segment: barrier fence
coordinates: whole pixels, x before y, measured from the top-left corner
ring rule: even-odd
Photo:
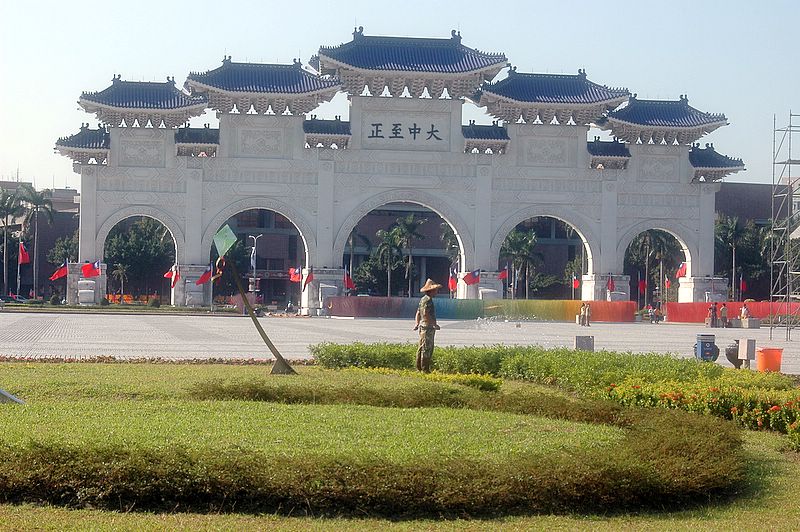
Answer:
[[[742,306],[746,303],[750,316],[755,318],[764,319],[774,315],[779,316],[796,315],[800,314],[800,303],[762,302],[725,302],[728,309],[728,319],[734,319],[740,316]],[[665,303],[667,319],[671,322],[703,323],[708,314],[710,303],[704,302],[697,303]],[[723,303],[719,302],[718,307]]]
[[[477,300],[434,298],[437,318],[446,319],[468,320],[486,317],[504,317],[510,319],[527,319],[547,321],[574,321],[583,302],[576,300],[503,300],[499,299]],[[420,298],[332,296],[326,299],[326,305],[330,315],[346,317],[377,317],[414,319]],[[591,320],[599,322],[633,322],[636,306],[634,301],[591,301]]]

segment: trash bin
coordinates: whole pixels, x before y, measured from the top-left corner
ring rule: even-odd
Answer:
[[[696,338],[695,351],[695,355],[698,360],[710,362],[716,361],[719,355],[719,349],[715,343],[715,335],[711,334],[698,334]]]
[[[759,372],[768,372],[766,371],[780,372],[781,368],[782,356],[783,348],[773,348],[765,347],[757,349],[756,354],[756,367]]]

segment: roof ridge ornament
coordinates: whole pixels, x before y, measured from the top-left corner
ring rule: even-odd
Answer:
[[[121,81],[121,74],[114,74],[114,75],[112,78],[112,84],[116,84],[117,82]]]
[[[587,75],[586,74],[586,70],[584,69],[580,69],[579,67],[578,72],[578,74],[581,78],[586,79]]]
[[[223,60],[222,61],[223,65],[226,64],[230,64],[231,62],[232,56],[230,55],[226,55],[228,56],[223,56]]]
[[[354,28],[353,36],[354,40],[363,37],[363,33],[364,29],[363,26],[359,26],[356,28]]]
[[[452,30],[451,31],[451,39],[457,43],[460,43],[462,38],[461,37],[461,32],[454,29]]]

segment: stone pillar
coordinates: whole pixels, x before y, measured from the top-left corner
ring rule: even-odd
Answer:
[[[613,274],[584,275],[582,276],[581,295],[581,300],[588,301],[626,301],[630,300],[630,276]],[[608,284],[609,278],[613,278],[615,287],[613,292],[608,291]]]
[[[478,283],[470,285],[466,284],[463,279],[469,272],[462,271],[458,273],[458,282],[456,292],[456,299],[479,299],[479,290],[483,281],[484,272],[481,273],[481,281]]]
[[[190,307],[209,306],[211,301],[211,281],[199,286],[195,283],[205,272],[208,266],[207,264],[180,264],[179,269],[181,277],[176,285],[171,291],[171,304],[175,306],[185,306]]]
[[[96,203],[97,183],[96,168],[91,168],[83,167],[81,173],[80,215],[79,222],[79,241],[78,260],[80,264],[86,261],[95,261],[102,257],[95,257],[96,249],[97,225],[96,219],[97,215]]]
[[[492,209],[492,173],[490,164],[479,164],[477,170],[473,233],[474,232],[475,265],[461,265],[466,269],[471,270],[479,268],[492,272],[497,266],[498,257],[490,256],[491,247]]]
[[[687,272],[688,276],[700,277],[713,276],[714,272],[715,234],[715,195],[720,186],[720,184],[700,184],[699,203],[699,218],[697,249],[697,257],[693,257]]]
[[[314,316],[323,314],[327,312],[325,298],[331,295],[339,295],[343,294],[343,285],[344,269],[340,268],[313,268],[313,279],[303,291],[301,295],[301,314]],[[300,286],[302,288],[308,275],[309,269],[303,269],[303,280]]]
[[[202,250],[202,238],[203,188],[203,173],[202,169],[187,170],[186,189],[186,199],[184,233],[185,241],[184,249],[185,256],[176,258],[177,263],[199,264],[209,260],[211,250]]]
[[[107,295],[107,265],[103,263],[100,264],[101,275],[87,279],[83,278],[82,273],[82,266],[86,263],[68,263],[68,269],[66,295],[67,305],[76,305],[80,304],[97,305]],[[81,291],[92,290],[91,298],[81,301],[80,295]]]
[[[319,164],[317,205],[316,250],[316,257],[306,258],[322,268],[339,268],[342,263],[342,256],[333,257],[334,236],[333,232],[334,222],[334,168],[332,160],[321,160]],[[330,151],[318,150],[321,158],[332,158]],[[310,235],[304,235],[307,239]]]
[[[702,277],[692,276],[694,277],[682,277],[678,279],[679,284],[678,291],[678,303],[688,302],[727,301],[729,283],[727,278],[710,276]]]
[[[617,184],[616,180],[607,180],[617,175],[612,171],[601,170],[603,175],[601,203],[602,203],[601,212],[600,235],[599,257],[593,257],[593,263],[594,273],[603,272],[614,272],[622,270],[622,264],[617,264],[618,258],[616,253],[618,242],[618,203]]]

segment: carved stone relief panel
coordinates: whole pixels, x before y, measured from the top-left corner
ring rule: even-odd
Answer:
[[[679,169],[677,157],[646,156],[641,159],[639,166],[638,178],[642,181],[678,182],[679,178]]]
[[[173,193],[182,193],[186,191],[186,179],[188,175],[185,170],[169,170],[149,168],[104,168],[102,172],[98,174],[97,185],[97,191],[144,192]]]
[[[547,167],[565,167],[572,166],[570,159],[570,150],[574,151],[574,143],[568,138],[543,138],[531,137],[525,139],[522,153],[523,159],[522,164],[534,166]]]
[[[126,167],[165,167],[165,151],[163,142],[155,140],[134,140],[122,138],[119,150],[119,166]]]
[[[284,145],[283,130],[277,129],[240,129],[238,132],[238,146],[237,155],[242,156],[258,157],[269,158],[282,156]]]

